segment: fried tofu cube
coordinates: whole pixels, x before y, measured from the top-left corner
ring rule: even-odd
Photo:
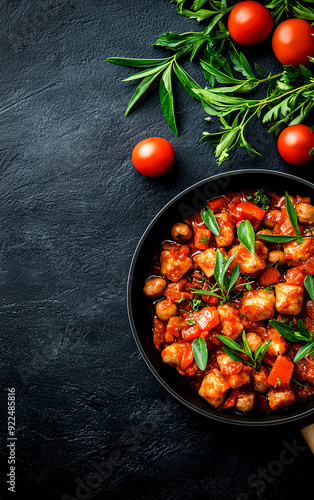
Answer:
[[[161,274],[166,278],[174,282],[179,281],[192,267],[192,261],[190,257],[188,257],[189,249],[188,245],[178,245],[169,250],[164,250],[161,254],[160,258],[161,268]]]
[[[237,250],[238,252],[236,256],[233,261],[235,264],[239,263],[240,268],[240,272],[244,274],[251,273],[255,273],[267,267],[265,261],[268,255],[268,250],[266,246],[260,241],[255,241],[255,253],[251,255],[250,251],[245,248],[241,242],[240,245],[234,247],[229,251],[228,256],[231,257]]]
[[[299,314],[302,310],[304,296],[305,292],[303,287],[294,285],[288,285],[284,283],[280,283],[275,286],[276,300],[276,310],[280,313],[284,315],[291,315],[295,316]]]
[[[235,389],[239,388],[244,385],[250,383],[250,371],[246,369],[243,369],[240,373],[232,375],[225,376],[225,379],[231,388]]]
[[[272,341],[268,348],[267,353],[268,355],[273,356],[283,355],[285,352],[287,348],[288,344],[285,338],[281,336],[281,335],[275,328],[268,325],[267,329],[261,335],[264,342],[270,341],[271,340]]]
[[[214,275],[214,269],[216,257],[216,251],[211,248],[210,248],[199,254],[197,256],[197,263],[204,273],[208,278]]]
[[[248,393],[243,393],[239,395],[237,399],[236,408],[241,411],[246,412],[252,410],[254,406],[255,402],[255,394],[252,392],[246,392]]]
[[[180,367],[184,351],[183,348],[182,344],[176,343],[174,343],[170,345],[165,347],[161,353],[163,363],[164,362],[165,363],[176,367]]]
[[[284,244],[284,255],[287,260],[291,260],[299,262],[303,262],[307,260],[311,256],[314,254],[314,240],[307,238],[302,243],[298,244],[296,240]]]
[[[242,333],[243,329],[243,325],[240,320],[240,314],[238,310],[233,306],[229,304],[226,304],[217,306],[217,310],[222,328],[222,334],[230,338],[235,339]]]
[[[220,236],[215,236],[216,245],[219,249],[219,247],[223,247],[231,245],[234,238],[234,225],[232,221],[232,215],[228,212],[222,212],[224,213],[219,213],[215,215],[220,231]]]
[[[244,367],[244,365],[242,362],[238,362],[233,360],[229,357],[227,353],[223,352],[220,352],[216,357],[217,362],[220,370],[224,377],[232,374],[236,374],[242,371]]]
[[[265,367],[261,365],[260,371],[254,371],[253,375],[254,381],[254,389],[256,392],[263,393],[267,391],[270,387],[270,385],[268,382],[268,373]]]
[[[285,407],[289,406],[295,403],[295,395],[294,391],[290,388],[284,389],[277,388],[273,388],[269,390],[267,394],[268,398],[269,406],[271,410],[278,410]]]
[[[249,346],[252,352],[255,352],[256,349],[264,343],[260,335],[255,332],[249,332],[246,334],[246,338]]]
[[[247,292],[243,295],[240,311],[243,314],[251,321],[255,322],[274,317],[275,307],[275,297],[273,292],[269,292],[263,289],[258,290],[251,290]]]
[[[217,408],[223,401],[227,392],[230,387],[221,373],[216,367],[207,374],[203,380],[199,391],[199,395],[204,398],[212,405]]]

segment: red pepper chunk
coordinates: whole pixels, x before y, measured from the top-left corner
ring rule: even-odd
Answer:
[[[242,202],[236,206],[237,210],[240,210],[246,214],[250,215],[254,217],[260,221],[264,218],[266,211],[262,209],[256,205],[250,202]]]
[[[182,370],[184,370],[185,371],[193,361],[194,359],[194,357],[191,345],[187,343],[184,347],[183,352],[183,354],[180,366],[181,366]]]
[[[292,374],[294,367],[293,363],[288,356],[283,356],[279,355],[276,360],[272,368],[268,377],[268,383],[273,386],[277,386],[281,388],[289,385]],[[280,381],[278,384],[278,379]]]
[[[222,197],[215,199],[208,202],[207,204],[208,206],[214,213],[219,211],[224,205],[226,201],[225,197]]]
[[[206,307],[201,310],[192,314],[191,317],[195,319],[195,323],[198,327],[201,333],[202,332],[209,331],[220,323],[220,321],[218,313],[215,307]]]

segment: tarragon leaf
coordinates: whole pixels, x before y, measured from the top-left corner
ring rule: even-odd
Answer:
[[[195,360],[199,368],[203,371],[206,369],[208,358],[208,351],[207,347],[206,342],[203,338],[199,337],[195,339],[194,340],[192,344],[192,349]]]
[[[211,230],[214,235],[219,236],[221,235],[220,229],[217,222],[214,214],[211,209],[207,206],[201,210],[201,217],[206,226]]]
[[[172,69],[172,65],[168,65],[167,69],[164,72],[160,81],[159,88],[160,101],[162,110],[166,120],[169,126],[176,136],[178,136],[178,132],[176,124],[174,108],[174,104],[172,86],[172,80],[171,75]]]
[[[255,233],[251,223],[248,220],[244,220],[239,224],[238,229],[238,237],[241,243],[249,250],[251,254],[255,254]]]

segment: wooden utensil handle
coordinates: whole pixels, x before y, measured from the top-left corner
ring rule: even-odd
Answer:
[[[312,424],[302,429],[301,432],[308,445],[314,455],[314,424]]]

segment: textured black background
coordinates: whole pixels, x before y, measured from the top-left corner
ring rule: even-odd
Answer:
[[[158,210],[175,195],[193,183],[220,171],[254,167],[268,168],[295,173],[311,181],[314,167],[292,169],[280,159],[275,147],[276,139],[255,122],[250,130],[251,140],[264,154],[262,159],[251,159],[242,151],[220,167],[216,165],[210,146],[199,142],[202,131],[208,128],[200,104],[191,100],[175,83],[176,105],[180,137],[174,138],[162,117],[156,92],[148,93],[148,99],[125,120],[124,113],[135,83],[120,81],[134,71],[105,63],[108,56],[159,57],[164,51],[150,46],[162,32],[171,30],[181,32],[200,29],[196,22],[177,15],[167,0],[3,0],[0,5],[1,117],[0,167],[1,251],[1,498],[6,498],[7,451],[6,446],[6,387],[17,387],[17,492],[8,498],[44,500],[89,498],[172,499],[259,499],[292,498],[312,481],[313,459],[299,433],[300,424],[256,430],[221,425],[193,413],[170,397],[154,378],[139,355],[131,333],[126,310],[126,279],[131,258],[141,234]],[[176,153],[176,162],[172,171],[161,179],[149,179],[138,174],[131,164],[130,153],[138,141],[153,134],[172,140]],[[245,51],[269,71],[277,71],[280,67],[271,56],[268,43],[259,48]],[[185,61],[184,65],[199,82],[205,84],[197,66]],[[285,440],[292,445],[295,439],[302,451],[284,454]],[[102,462],[103,479],[92,474]]]

